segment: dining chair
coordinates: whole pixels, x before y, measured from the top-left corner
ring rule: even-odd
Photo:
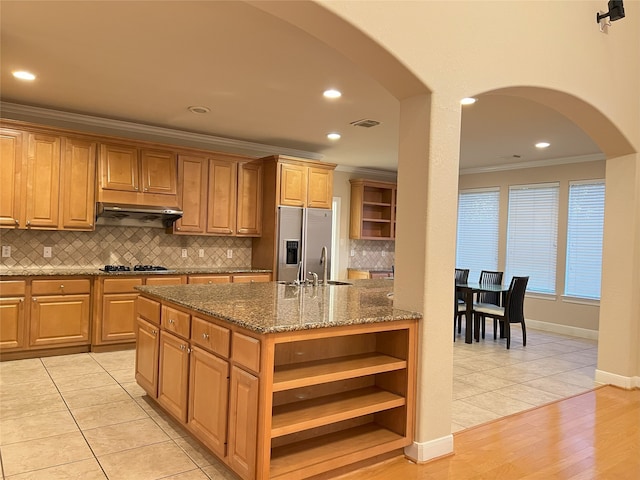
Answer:
[[[454,342],[455,338],[456,323],[457,325],[458,333],[461,333],[462,316],[466,315],[466,303],[464,297],[464,293],[460,292],[456,292],[455,296],[454,313]],[[467,283],[469,273],[469,269],[463,269],[455,268],[455,283]]]
[[[500,306],[501,302],[501,293],[497,292],[479,292],[474,303],[474,310],[478,304]],[[480,274],[479,281],[479,285],[502,285],[503,272],[499,271],[492,271],[482,270]],[[480,328],[481,335],[484,340],[485,337],[485,318],[481,313],[475,314],[474,312],[474,328]]]
[[[491,304],[478,304],[474,309],[474,321],[476,315],[493,318],[494,322],[494,339],[496,339],[497,322],[500,322],[501,338],[504,336],[507,340],[507,349],[510,349],[511,333],[510,325],[514,323],[520,323],[523,335],[523,346],[526,346],[526,329],[523,308],[526,289],[529,277],[518,277],[514,276],[511,281],[509,289],[506,295],[505,305],[502,307]]]

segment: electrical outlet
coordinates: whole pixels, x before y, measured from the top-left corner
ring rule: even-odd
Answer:
[[[5,245],[3,245],[2,248],[2,257],[5,258],[10,258],[11,256],[11,246]]]
[[[350,254],[351,257],[354,257],[355,255],[355,250],[353,249],[351,249]]]
[[[198,254],[199,258],[203,258],[204,256],[204,248],[203,250],[202,248],[198,250]]]
[[[386,256],[386,251],[384,250],[381,251],[381,256],[384,257]]]
[[[227,258],[230,259],[233,257],[233,250],[231,249],[227,249]]]
[[[43,257],[46,258],[51,258],[52,256],[52,247],[47,247],[45,246],[43,250]]]
[[[182,248],[181,253],[182,258],[187,258],[188,254],[188,253],[186,248]]]

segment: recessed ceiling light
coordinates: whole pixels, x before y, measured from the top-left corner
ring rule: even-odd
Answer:
[[[209,108],[205,106],[189,106],[188,109],[191,112],[195,114],[205,114],[210,112],[210,108]]]
[[[12,73],[14,77],[23,80],[33,81],[36,77],[34,74],[27,71],[14,71]]]
[[[327,133],[327,138],[331,140],[337,140],[341,138],[341,136],[339,133],[333,132],[328,134]]]
[[[462,99],[461,99],[460,103],[463,105],[469,105],[473,104],[478,100],[475,98],[470,97],[466,97]]]
[[[542,149],[546,148],[550,146],[550,143],[546,142],[539,142],[535,144],[536,149],[537,148]]]
[[[324,90],[323,95],[326,99],[327,98],[333,99],[341,97],[341,92],[335,89],[329,89],[325,91]]]

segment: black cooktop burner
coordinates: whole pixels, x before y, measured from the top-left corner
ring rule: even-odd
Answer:
[[[128,266],[120,265],[105,265],[104,268],[100,269],[106,272],[130,271],[132,269]]]
[[[149,265],[135,265],[132,270],[131,266],[119,265],[105,265],[104,268],[99,269],[106,272],[113,272],[136,271],[164,271],[168,270],[165,266]]]
[[[132,269],[135,271],[162,271],[167,270],[167,268],[162,266],[150,265],[137,265]]]

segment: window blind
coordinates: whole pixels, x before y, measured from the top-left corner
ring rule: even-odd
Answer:
[[[565,280],[565,295],[582,298],[595,299],[600,299],[602,258],[602,249],[604,214],[605,185],[603,180],[587,182],[572,182],[569,186],[566,269]]]
[[[499,210],[500,193],[498,188],[491,189],[461,191],[459,195],[456,254],[456,267],[470,270],[468,278],[470,282],[478,282],[481,270],[497,270],[498,264]]]
[[[513,276],[529,276],[528,291],[555,294],[557,249],[558,213],[559,183],[547,184],[511,186],[509,192],[509,199],[505,283],[510,282]]]

